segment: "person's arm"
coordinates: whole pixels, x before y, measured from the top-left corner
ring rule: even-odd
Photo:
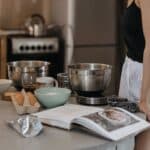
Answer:
[[[141,10],[142,20],[143,30],[145,38],[145,47],[143,59],[143,74],[142,85],[140,101],[140,106],[141,110],[145,112],[148,116],[148,117],[150,121],[150,107],[147,106],[147,104],[146,100],[148,92],[150,89],[150,7],[149,9],[150,5],[150,0],[139,0]]]

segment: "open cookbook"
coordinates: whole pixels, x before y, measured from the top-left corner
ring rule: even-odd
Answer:
[[[150,127],[150,124],[144,120],[129,112],[121,108],[115,107],[102,108],[98,107],[85,106],[73,104],[66,104],[66,105],[46,110],[33,114],[34,115],[38,116],[43,123],[48,125],[66,129],[70,129],[74,127],[74,124],[82,126],[91,131],[99,135],[108,139],[116,141],[128,136],[132,134],[136,134]]]

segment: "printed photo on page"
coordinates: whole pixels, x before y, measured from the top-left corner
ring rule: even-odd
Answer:
[[[112,131],[129,125],[133,124],[137,122],[139,122],[139,120],[137,120],[128,114],[123,111],[116,108],[106,108],[108,109],[104,109],[104,111],[100,111],[100,112],[93,113],[89,115],[84,116],[84,117],[89,119],[93,121],[97,124],[98,124],[106,130],[108,131]]]

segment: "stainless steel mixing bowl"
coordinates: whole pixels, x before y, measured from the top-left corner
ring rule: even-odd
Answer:
[[[68,70],[69,78],[72,89],[78,93],[80,95],[84,94],[83,95],[88,93],[88,95],[95,94],[101,93],[108,87],[111,80],[112,65],[111,67],[111,65],[96,63],[76,63],[78,64],[73,64],[68,66]]]
[[[18,61],[8,62],[8,75],[9,79],[11,79],[12,80],[14,85],[17,89],[21,89],[23,87],[22,83],[23,79],[27,80],[27,78],[30,79],[31,84],[32,83],[36,82],[36,78],[37,76],[41,77],[42,76],[46,76],[48,75],[49,67],[50,63],[45,61],[29,60],[25,60],[27,61]]]

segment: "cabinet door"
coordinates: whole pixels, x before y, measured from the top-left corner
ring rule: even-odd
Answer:
[[[75,13],[74,11],[75,18],[74,23],[75,21],[75,45],[101,44],[112,44],[116,43],[116,34],[117,18],[116,14],[117,10],[116,5],[116,0],[75,0]]]
[[[5,41],[7,41],[5,36],[3,37],[1,37],[0,40],[0,78],[7,78],[7,62],[6,58],[7,52],[7,42]]]

